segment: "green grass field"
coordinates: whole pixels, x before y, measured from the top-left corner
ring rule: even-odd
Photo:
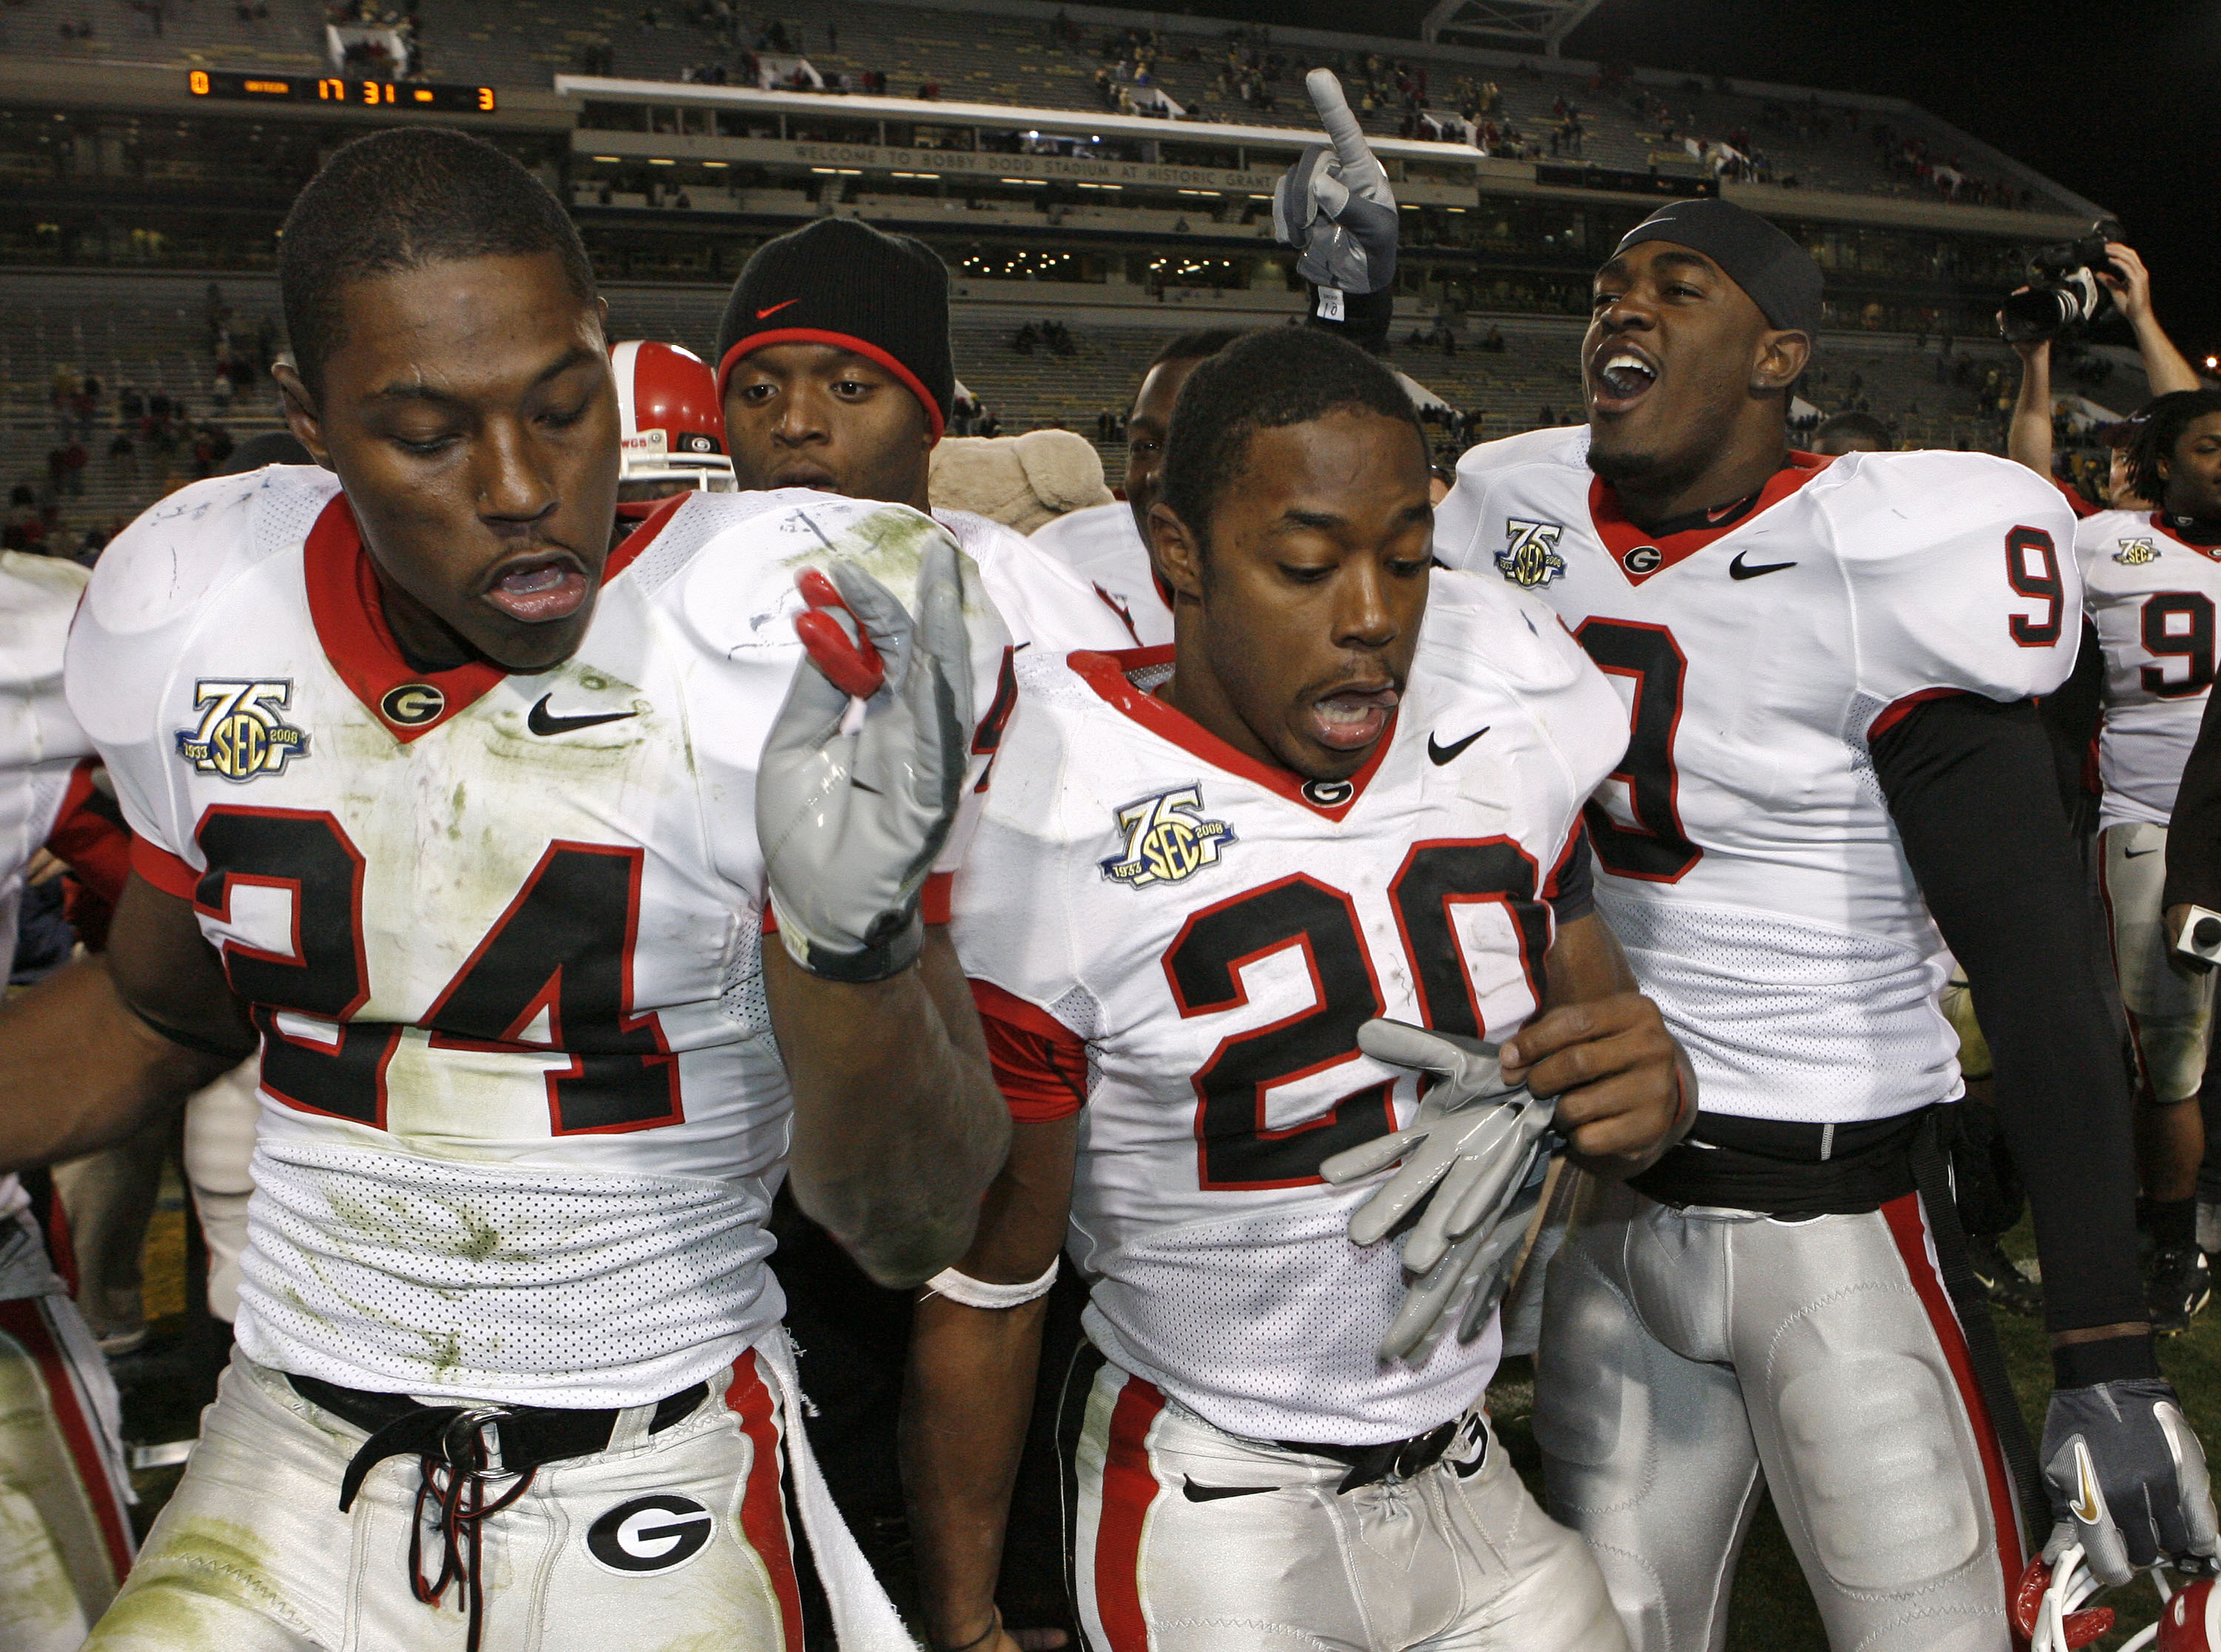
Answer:
[[[1760,1511],[1737,1572],[1728,1652],[1827,1652],[1827,1643],[1809,1592],[1770,1504]],[[2192,1422],[2212,1454],[2221,1458],[2221,1316],[2209,1308],[2185,1335],[2161,1340],[2161,1366],[2181,1394]],[[2050,1381],[2050,1365],[2042,1326],[2033,1318],[2000,1312],[1995,1316],[2012,1377],[2033,1437],[2040,1438]],[[1540,1492],[1539,1457],[1530,1431],[1531,1366],[1521,1360],[1508,1362],[1491,1391],[1492,1412],[1501,1437],[1530,1485]],[[2157,1615],[2157,1596],[2147,1584],[2106,1593],[2099,1603],[2114,1607],[2118,1616],[2115,1632],[2095,1644],[2099,1652],[2107,1652]],[[2033,1245],[2026,1221],[2006,1239],[2007,1250],[2018,1258],[2032,1256]]]

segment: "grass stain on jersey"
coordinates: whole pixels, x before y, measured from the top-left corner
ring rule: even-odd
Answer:
[[[938,538],[953,537],[942,526],[915,511],[888,509],[850,516],[829,527],[832,556],[813,537],[807,548],[784,560],[782,566],[798,571],[807,567],[827,568],[837,560],[868,574],[888,589],[915,617],[916,591],[925,549]],[[967,621],[985,613],[979,597],[983,589],[976,563],[960,546],[957,555]]]
[[[270,1619],[306,1633],[269,1573],[267,1545],[247,1527],[211,1517],[189,1516],[159,1527],[153,1543],[139,1556],[127,1585],[101,1621],[101,1640],[105,1647],[178,1652],[194,1648],[224,1652],[238,1644],[243,1613],[260,1625]]]

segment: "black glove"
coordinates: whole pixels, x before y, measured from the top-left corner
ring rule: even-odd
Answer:
[[[2134,1574],[2166,1560],[2183,1571],[2214,1573],[2221,1545],[2205,1456],[2170,1383],[2158,1377],[2138,1377],[2054,1391],[2047,1418],[2040,1454],[2057,1522],[2043,1552],[2049,1563],[2071,1543],[2080,1543],[2092,1574],[2108,1587],[2125,1584]]]

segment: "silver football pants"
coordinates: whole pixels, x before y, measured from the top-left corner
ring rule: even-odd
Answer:
[[[1075,1456],[1079,1493],[1073,1571],[1084,1625],[1092,1652],[1625,1652],[1626,1644],[1595,1563],[1578,1537],[1542,1513],[1474,1411],[1445,1458],[1412,1478],[1337,1493],[1347,1468],[1340,1462],[1224,1433],[1167,1399],[1151,1384],[1106,1363],[1095,1378]]]
[[[1620,1184],[1605,1184],[1550,1265],[1538,1360],[1535,1419],[1550,1512],[1589,1538],[1636,1652],[1719,1652],[1734,1568],[1762,1486],[1769,1491],[1836,1652],[2007,1652],[2006,1599],[2023,1554],[2011,1487],[1974,1381],[1916,1194],[1873,1213],[1794,1220],[1661,1205]]]

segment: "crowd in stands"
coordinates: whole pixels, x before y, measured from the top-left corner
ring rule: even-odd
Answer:
[[[1068,357],[1076,353],[1076,347],[1068,329],[1063,323],[1052,320],[1037,321],[1028,321],[1017,329],[1012,339],[1012,347],[1018,354],[1031,355],[1040,347],[1054,356]]]

